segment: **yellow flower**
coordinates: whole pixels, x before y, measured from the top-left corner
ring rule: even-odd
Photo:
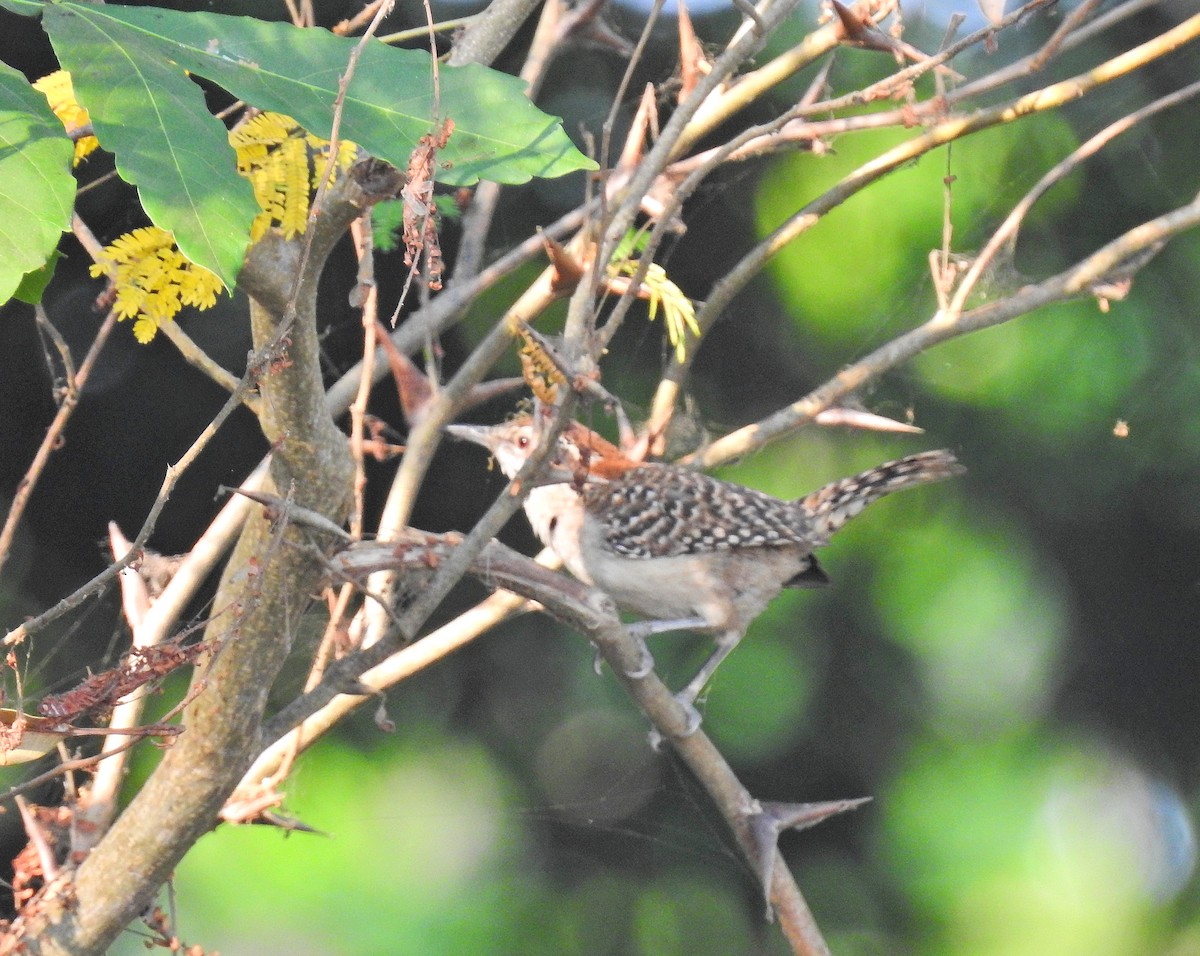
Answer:
[[[266,112],[258,114],[229,133],[229,140],[237,155],[238,171],[251,182],[257,200],[263,211],[252,223],[251,238],[256,241],[275,227],[288,239],[304,233],[307,227],[310,200],[327,162],[329,142],[306,132],[291,117],[278,113]],[[357,157],[357,145],[344,139],[339,145],[337,160],[331,174],[347,169]]]
[[[93,276],[107,275],[113,282],[116,292],[114,309],[119,319],[136,318],[133,329],[135,337],[141,343],[150,342],[163,322],[171,320],[184,305],[206,310],[215,304],[217,295],[225,286],[213,272],[190,261],[179,250],[170,232],[152,226],[137,229],[120,237],[110,244],[90,270]]]
[[[50,107],[69,133],[89,126],[91,121],[88,112],[76,101],[70,75],[66,70],[60,70],[45,76],[33,83],[33,87],[45,95]],[[77,165],[88,155],[100,146],[98,139],[91,134],[75,140],[73,165]]]
[[[674,349],[677,361],[682,364],[686,359],[687,333],[699,338],[701,333],[695,318],[694,304],[670,278],[663,267],[656,263],[650,263],[637,295],[648,300],[649,319],[653,321],[662,307],[668,339]],[[607,269],[610,279],[635,276],[640,266],[638,255],[649,235],[631,229],[617,246]],[[624,292],[624,287],[612,291]]]

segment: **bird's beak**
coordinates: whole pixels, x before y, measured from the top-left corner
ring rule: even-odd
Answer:
[[[445,431],[452,436],[461,440],[469,441],[482,446],[491,451],[495,451],[495,442],[493,430],[485,426],[458,424],[445,425]]]

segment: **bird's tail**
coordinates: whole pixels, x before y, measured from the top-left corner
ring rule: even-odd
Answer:
[[[796,502],[805,512],[816,543],[823,543],[846,523],[873,502],[891,493],[924,484],[947,479],[964,473],[965,469],[948,450],[936,450],[917,454],[886,463],[853,476],[832,482]]]

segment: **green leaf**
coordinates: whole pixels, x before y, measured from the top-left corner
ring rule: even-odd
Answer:
[[[43,3],[39,0],[0,0],[0,7],[6,8],[19,15],[28,16],[32,16],[39,15],[43,9]]]
[[[363,49],[345,100],[340,135],[359,144],[373,155],[403,169],[420,137],[432,131],[435,117],[453,119],[455,128],[447,147],[439,152],[436,179],[451,186],[467,186],[482,178],[504,183],[523,183],[534,177],[553,177],[597,166],[574,147],[557,119],[541,112],[526,98],[522,80],[480,66],[440,67],[440,109],[434,113],[430,56],[424,51],[396,49],[372,39]],[[56,7],[90,23],[97,32],[118,31],[123,38],[138,34],[138,62],[152,49],[183,68],[212,81],[257,107],[290,115],[312,133],[329,138],[338,82],[359,40],[334,36],[326,31],[219,14],[174,12],[160,9],[67,3]]]
[[[114,153],[119,174],[137,187],[145,210],[155,224],[173,233],[181,251],[193,261],[212,270],[231,288],[241,267],[248,241],[250,224],[259,211],[250,184],[236,174],[235,154],[229,146],[225,128],[207,109],[201,89],[163,55],[161,42],[102,13],[102,8],[62,2],[46,6],[43,23],[63,67],[70,71],[78,101],[89,110],[96,134],[105,148]]]
[[[32,89],[23,74],[0,63],[0,302],[7,301],[19,287],[25,275],[42,267],[53,252],[63,231],[69,228],[76,186],[71,170],[73,146],[41,94]]]
[[[39,268],[25,274],[14,292],[12,297],[20,301],[33,305],[41,302],[45,289],[52,278],[58,261],[63,256],[55,249],[45,263]]]
[[[399,233],[403,220],[403,203],[399,200],[388,200],[374,205],[371,212],[371,220],[373,235],[373,244],[377,252],[386,253],[395,250],[399,244]]]

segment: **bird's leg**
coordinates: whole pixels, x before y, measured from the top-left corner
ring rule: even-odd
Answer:
[[[653,669],[654,661],[644,643],[646,637],[675,631],[704,629],[708,628],[708,621],[699,617],[670,620],[644,620],[627,625],[626,630],[630,637],[641,642],[645,653],[645,666],[629,676],[635,678],[645,677]]]
[[[677,700],[686,707],[694,708],[695,702],[717,668],[741,640],[742,632],[735,630],[726,630],[717,634],[715,650],[689,683],[675,695]]]
[[[646,637],[679,630],[689,630],[706,629],[709,625],[702,617],[671,620],[643,620],[626,625],[626,631],[632,639],[642,643],[643,661],[639,667],[627,673],[630,678],[638,679],[646,676],[653,670],[654,660],[644,643]],[[597,649],[594,665],[595,672],[600,675],[603,657]]]
[[[701,617],[694,617],[670,620],[643,620],[626,625],[627,633],[636,638],[643,638],[669,632],[684,630],[708,630],[710,626],[708,621]]]

